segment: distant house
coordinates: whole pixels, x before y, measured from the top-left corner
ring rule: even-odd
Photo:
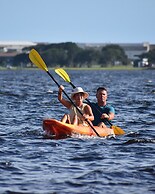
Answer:
[[[3,64],[8,66],[12,65],[13,60],[13,56],[14,57],[18,54],[22,53],[23,52],[22,50],[23,48],[37,45],[37,43],[25,41],[0,41],[0,63],[4,63]]]
[[[14,52],[21,53],[23,48],[26,47],[34,46],[38,44],[34,42],[24,41],[0,41],[0,53],[4,53],[2,52],[7,53]]]

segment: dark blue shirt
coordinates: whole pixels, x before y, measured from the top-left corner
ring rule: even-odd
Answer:
[[[109,113],[114,113],[115,115],[115,109],[110,105],[102,106],[98,106],[98,104],[96,103],[91,103],[90,105],[92,109],[94,117],[94,121],[92,122],[94,126],[97,126],[100,122],[104,122],[106,125],[106,119],[101,119],[101,115],[105,113],[109,115]]]

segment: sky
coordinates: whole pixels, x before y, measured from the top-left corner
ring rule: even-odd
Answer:
[[[155,44],[155,0],[0,0],[0,41],[27,41],[40,42],[57,43],[64,42],[87,43],[139,43],[148,42],[151,44]]]

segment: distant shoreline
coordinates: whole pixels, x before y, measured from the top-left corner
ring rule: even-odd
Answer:
[[[155,68],[138,67],[127,66],[116,66],[112,67],[93,67],[89,68],[87,67],[77,68],[69,67],[71,68],[65,67],[61,68],[63,69],[68,70],[142,70],[155,69]],[[0,70],[39,70],[39,68],[35,67],[30,68],[26,68],[16,67],[8,68],[0,66]],[[53,68],[47,68],[50,70],[57,69],[55,68],[59,68],[61,67],[55,67]]]

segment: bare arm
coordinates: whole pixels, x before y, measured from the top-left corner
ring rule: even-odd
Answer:
[[[94,120],[94,116],[91,108],[89,105],[87,105],[84,107],[84,111],[85,113],[83,115],[84,119],[89,119],[87,120],[93,121]]]
[[[58,95],[58,99],[63,105],[69,109],[70,109],[71,105],[71,104],[72,103],[67,100],[63,98],[63,94],[62,93],[64,92],[62,92],[64,89],[65,88],[61,85],[59,88]]]
[[[104,119],[113,120],[115,115],[113,112],[111,112],[108,114],[105,113],[101,115],[101,119]]]

